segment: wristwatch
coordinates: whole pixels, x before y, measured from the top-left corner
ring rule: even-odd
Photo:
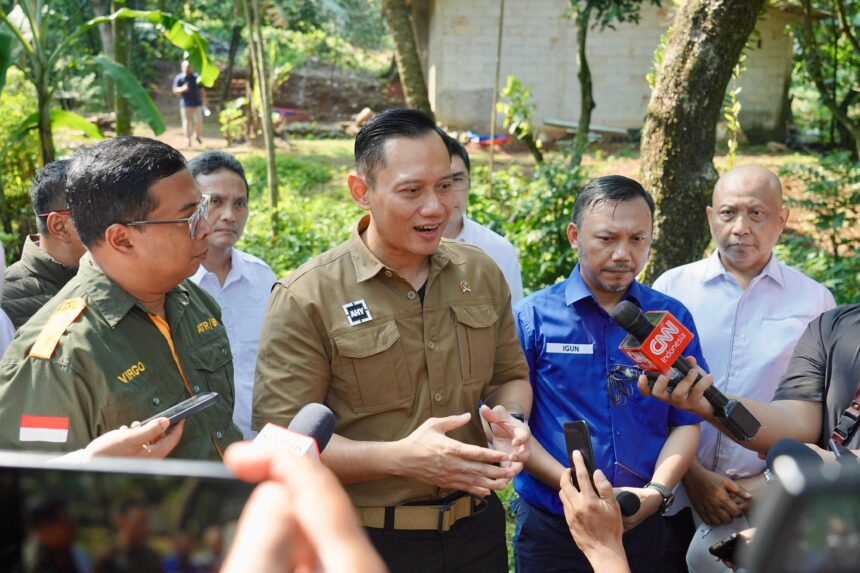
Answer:
[[[659,508],[659,513],[662,515],[670,508],[674,501],[675,497],[673,493],[665,486],[656,482],[650,482],[644,487],[656,490],[664,498]]]

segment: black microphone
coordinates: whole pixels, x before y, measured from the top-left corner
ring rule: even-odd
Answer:
[[[332,411],[327,407],[322,404],[316,403],[310,403],[302,407],[290,423],[288,427],[290,431],[305,435],[314,439],[320,454],[324,450],[332,436],[336,423],[336,418]]]
[[[753,439],[760,427],[760,422],[737,400],[728,398],[713,385],[704,391],[704,396],[714,409],[714,415],[734,438],[740,441],[747,441]],[[615,322],[641,343],[652,333],[654,326],[647,319],[640,309],[633,303],[625,300],[617,304],[610,313]],[[685,376],[690,372],[691,367],[684,357],[679,357],[671,366]],[[699,374],[696,381],[702,378]]]
[[[641,501],[637,495],[629,491],[621,491],[616,496],[616,501],[618,502],[622,516],[631,516],[638,512],[641,506]]]
[[[811,449],[799,441],[790,438],[786,438],[778,441],[770,448],[766,456],[766,466],[770,471],[774,471],[774,461],[781,456],[787,456],[794,460],[800,468],[815,467],[822,465],[823,459]]]

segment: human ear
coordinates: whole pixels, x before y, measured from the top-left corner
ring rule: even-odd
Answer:
[[[130,229],[127,225],[117,223],[110,226],[105,230],[104,237],[104,244],[114,251],[124,255],[129,255],[133,253],[134,249],[134,238]]]
[[[571,222],[566,229],[566,234],[568,238],[570,244],[574,250],[578,250],[577,242],[578,238],[579,232],[577,225]]]
[[[360,208],[366,211],[370,211],[370,204],[368,200],[368,193],[370,192],[370,188],[365,179],[358,175],[350,174],[348,180],[348,185],[352,198]]]

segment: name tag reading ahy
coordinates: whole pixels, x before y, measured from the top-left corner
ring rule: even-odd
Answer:
[[[587,354],[589,355],[593,354],[593,344],[580,344],[558,343],[547,343],[547,353],[574,354]]]

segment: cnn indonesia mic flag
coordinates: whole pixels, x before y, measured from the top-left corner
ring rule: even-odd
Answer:
[[[19,433],[19,441],[24,442],[31,442],[36,441],[41,442],[66,443],[68,439],[69,425],[69,417],[63,417],[22,415]]]
[[[693,334],[679,321],[669,313],[664,311],[650,311],[644,314],[648,320],[654,325],[652,332],[640,343],[633,335],[628,335],[622,343],[620,349],[644,371],[655,372],[666,374],[672,369],[673,363],[681,357],[681,353],[693,339]]]

